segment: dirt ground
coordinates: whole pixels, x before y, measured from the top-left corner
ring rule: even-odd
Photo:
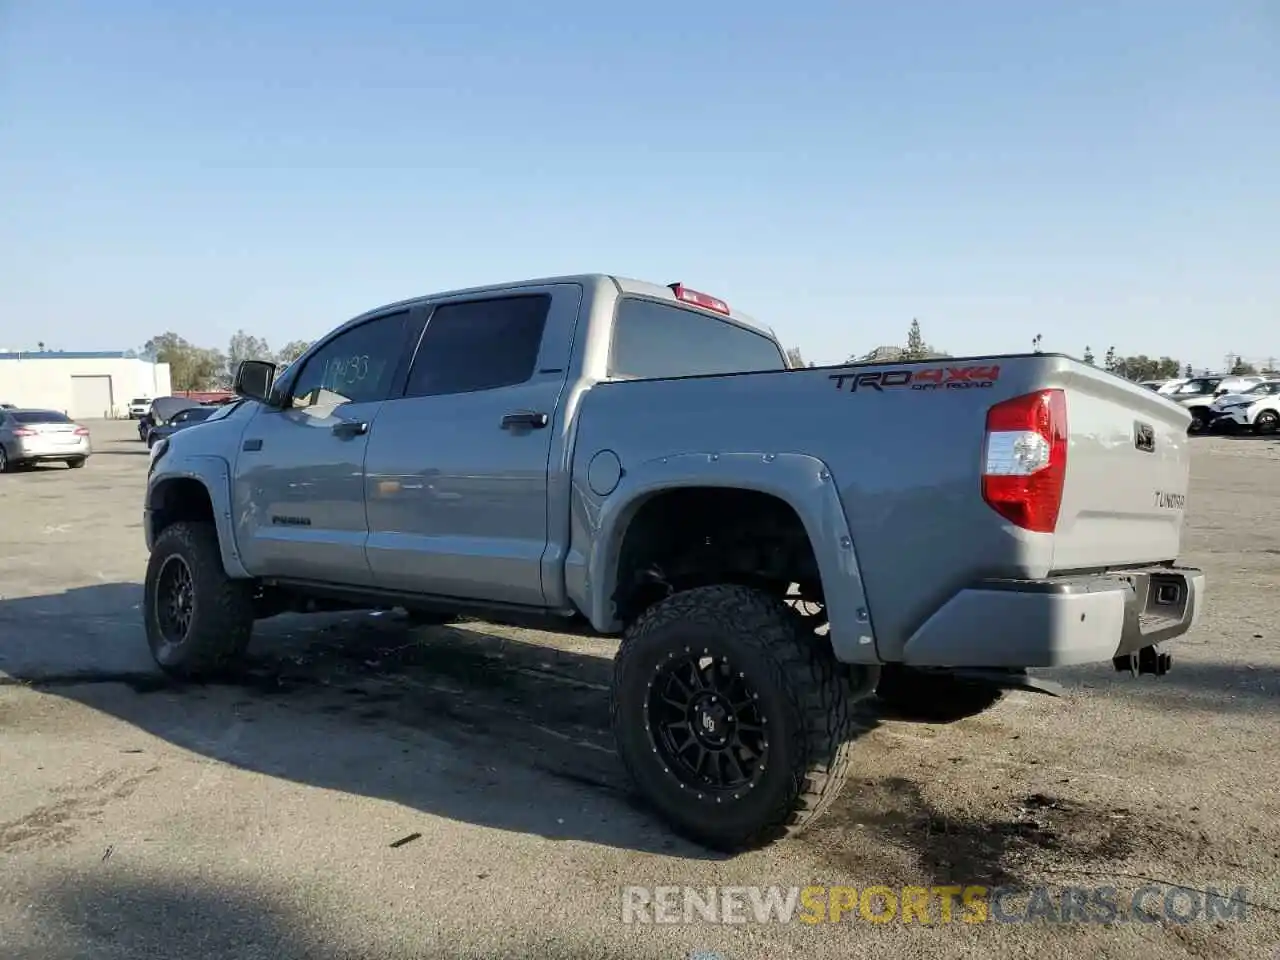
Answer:
[[[679,841],[629,797],[607,730],[606,686],[613,643],[486,625],[411,630],[396,614],[291,616],[259,623],[249,671],[233,685],[174,687],[152,671],[138,611],[146,556],[139,516],[147,457],[128,422],[92,425],[96,454],[84,471],[56,467],[0,476],[0,956],[14,959],[146,957],[267,958],[589,957],[730,959],[803,957],[1280,957],[1280,443],[1264,439],[1197,438],[1184,559],[1207,570],[1210,596],[1198,629],[1173,646],[1174,670],[1164,678],[1131,678],[1101,666],[1056,672],[1064,698],[1017,692],[985,714],[943,726],[880,717],[858,745],[857,771],[837,806],[805,837],[729,859]],[[1160,888],[1147,907],[1159,911],[1172,884],[1177,911],[1186,918],[1208,889],[1244,890],[1243,918],[1111,922],[872,923],[855,915],[838,924],[623,924],[620,888],[651,885],[973,885],[1115,887],[1121,900],[1150,883]]]

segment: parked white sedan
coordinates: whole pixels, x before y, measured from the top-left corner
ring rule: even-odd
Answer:
[[[65,462],[71,468],[83,467],[92,453],[89,431],[59,411],[25,409],[0,409],[0,474],[22,465],[53,461]]]

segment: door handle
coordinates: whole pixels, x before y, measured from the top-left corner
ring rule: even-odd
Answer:
[[[341,421],[333,426],[332,430],[333,434],[339,437],[352,437],[364,435],[368,432],[369,426],[368,422],[350,420],[352,421]]]
[[[501,422],[502,429],[509,429],[517,427],[523,427],[531,429],[540,429],[548,426],[549,418],[545,412],[521,411],[504,415]]]

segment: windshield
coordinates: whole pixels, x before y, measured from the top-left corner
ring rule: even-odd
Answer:
[[[10,415],[19,423],[25,424],[70,423],[70,419],[65,415],[57,411],[37,410],[14,410]]]

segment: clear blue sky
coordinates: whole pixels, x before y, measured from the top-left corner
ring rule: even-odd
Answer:
[[[1198,365],[1220,364],[1224,352],[1280,356],[1280,6],[1273,0],[1106,2],[757,2],[548,3],[429,0],[391,2],[0,0],[0,347],[129,348],[166,329],[220,350],[239,326],[277,343],[315,337],[356,312],[397,298],[476,283],[597,270],[701,287],[768,323],[810,360],[833,363],[882,343],[901,342],[914,315],[930,341],[955,354],[1024,350],[1039,331],[1046,349],[1169,353]]]

